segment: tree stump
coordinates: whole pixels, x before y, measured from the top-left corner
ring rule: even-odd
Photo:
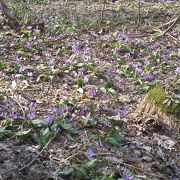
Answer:
[[[146,115],[153,117],[157,117],[154,119],[158,120],[158,123],[163,124],[165,128],[170,128],[174,129],[179,132],[180,124],[180,98],[179,93],[180,89],[176,89],[177,92],[178,90],[178,94],[175,94],[171,92],[168,91],[171,89],[167,88],[166,88],[161,85],[157,85],[157,86],[150,90],[145,96],[138,106],[136,110],[136,113],[141,113],[148,114]]]

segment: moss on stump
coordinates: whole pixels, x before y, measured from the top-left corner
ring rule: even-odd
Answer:
[[[174,99],[168,95],[167,94],[164,88],[160,85],[158,85],[149,91],[138,106],[136,112],[143,112],[151,116],[156,116],[156,119],[164,124],[165,124],[173,128],[175,128],[179,130],[180,124],[180,100],[178,99]]]

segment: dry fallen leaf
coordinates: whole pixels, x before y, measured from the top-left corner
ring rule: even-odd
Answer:
[[[172,150],[174,145],[177,144],[175,142],[168,137],[164,135],[160,135],[155,133],[152,135],[154,136],[154,140],[156,140],[159,146],[160,146],[166,149]]]

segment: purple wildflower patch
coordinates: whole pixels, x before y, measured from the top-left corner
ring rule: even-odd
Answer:
[[[93,157],[94,155],[94,154],[93,150],[89,149],[88,149],[86,153],[86,155],[88,158],[89,159]]]

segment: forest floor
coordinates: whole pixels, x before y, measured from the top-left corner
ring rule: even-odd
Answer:
[[[178,25],[161,37],[157,37],[163,30],[158,27],[177,17],[180,5],[177,1],[170,0],[166,2],[153,0],[152,1],[144,0],[141,5],[141,15],[138,21],[138,3],[134,1],[119,1],[103,3],[102,1],[37,1],[19,1],[8,3],[8,6],[14,9],[20,22],[25,23],[21,30],[17,32],[10,29],[5,23],[6,18],[0,13],[0,180],[19,180],[24,179],[41,180],[49,179],[66,180],[83,180],[87,179],[96,180],[115,180],[122,179],[127,180],[132,179],[136,180],[147,179],[180,179],[180,134],[167,126],[160,124],[158,118],[152,116],[145,112],[137,113],[136,109],[147,91],[159,83],[176,85],[174,90],[179,98],[180,91],[179,72],[180,74],[179,34],[180,30]]]

